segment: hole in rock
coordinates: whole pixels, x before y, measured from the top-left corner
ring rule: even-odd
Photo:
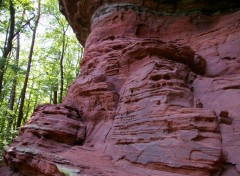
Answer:
[[[162,76],[160,75],[154,75],[149,78],[154,81],[158,81],[158,80],[162,79]]]
[[[116,45],[112,46],[112,49],[116,50],[120,50],[124,48],[124,46],[120,45]]]
[[[156,62],[156,67],[159,68],[165,67],[164,66],[164,65],[157,63]]]
[[[221,111],[219,115],[221,117],[223,117],[228,118],[229,116],[229,115],[228,111]]]
[[[166,133],[170,133],[174,132],[174,129],[170,128],[169,127],[166,131],[168,132]]]
[[[106,111],[106,109],[104,108],[99,109],[102,111]]]
[[[38,133],[34,131],[31,133],[38,138],[41,138],[41,135]]]
[[[117,15],[113,17],[112,21],[114,21],[118,19],[120,17]]]
[[[210,122],[214,122],[214,119],[209,119],[206,121]]]
[[[137,24],[137,29],[135,35],[138,37],[144,37],[147,33],[148,35],[148,26],[144,24],[139,24],[138,26]]]
[[[116,37],[112,35],[110,36],[109,36],[103,39],[102,41],[109,40],[114,40],[115,38]]]
[[[67,116],[68,118],[72,118],[72,117],[69,113]]]
[[[74,145],[77,145],[82,146],[84,144],[84,140],[76,140]]]
[[[157,87],[161,87],[162,86],[159,82],[157,85]]]
[[[26,146],[30,143],[27,142],[23,142],[22,145]]]
[[[198,122],[203,121],[202,117],[197,116],[194,118],[194,122]]]
[[[88,69],[90,69],[94,67],[94,63],[89,63],[88,65]]]
[[[196,137],[191,140],[193,141],[200,141],[204,139],[206,137],[204,137],[200,135],[196,136]]]
[[[144,58],[144,56],[143,56],[139,55],[141,56],[137,56],[133,59],[137,60],[140,60]]]
[[[168,75],[164,75],[163,78],[163,79],[167,80],[170,80],[172,78]]]
[[[228,60],[235,60],[237,58],[233,57],[224,57],[221,59]]]
[[[196,108],[203,108],[203,103],[199,102],[197,103],[196,104]]]
[[[194,80],[189,80],[189,84],[192,84]]]

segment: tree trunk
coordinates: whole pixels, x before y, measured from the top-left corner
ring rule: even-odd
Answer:
[[[14,77],[11,91],[10,100],[9,108],[12,112],[13,111],[14,105],[16,94],[17,78],[18,72],[19,71],[15,70],[15,77]],[[15,60],[16,68],[18,68],[18,65],[20,53],[20,36],[18,33],[17,38],[17,45],[16,52],[16,56]]]
[[[9,29],[10,28],[6,42],[6,46],[5,44],[3,51],[2,58],[0,58],[1,62],[0,63],[0,97],[2,93],[3,84],[3,80],[5,68],[7,57],[10,52],[11,52],[12,48],[12,42],[14,37],[15,21],[15,10],[12,0],[10,0],[9,4],[10,4],[9,8],[10,14],[10,25]]]
[[[9,109],[12,113],[14,109],[15,98],[16,96],[17,77],[18,73],[16,69],[15,71],[14,69],[15,73],[13,80],[11,92],[10,97]],[[18,65],[20,53],[20,36],[18,33],[17,37],[17,41],[16,56],[15,60],[16,68],[18,68]],[[12,115],[10,112],[9,116],[7,128],[7,132],[9,132],[12,127],[13,121],[15,117],[15,115]],[[9,136],[7,133],[7,141],[9,141]]]
[[[75,74],[76,72],[76,77],[80,75],[80,62],[83,56],[83,49],[82,46],[78,52],[78,57],[76,69]]]
[[[64,50],[64,46],[62,52],[60,59],[60,92],[59,99],[59,103],[62,103],[63,93],[63,89],[64,81],[63,78],[64,80],[63,73],[63,64],[64,52],[63,54]]]
[[[53,92],[53,104],[57,104],[57,91],[55,89]]]
[[[26,107],[27,110],[24,118],[23,119],[23,123],[25,123],[28,117],[30,109],[30,104],[31,100],[32,90],[29,95],[28,100],[27,109]]]
[[[25,97],[28,81],[31,67],[32,59],[34,48],[35,41],[36,35],[36,33],[40,17],[41,5],[41,0],[38,0],[38,13],[37,18],[35,22],[35,28],[34,26],[32,41],[29,55],[28,60],[28,64],[26,73],[25,78],[25,79],[21,94],[21,101],[19,109],[18,117],[16,126],[19,127],[21,126],[21,124],[23,117],[23,112]]]
[[[38,96],[37,99],[35,101],[33,108],[33,110],[35,110],[38,104]]]
[[[59,103],[62,103],[63,94],[64,78],[64,73],[63,62],[65,51],[66,45],[65,47],[66,43],[66,32],[68,29],[69,24],[68,26],[67,24],[66,30],[63,26],[63,37],[62,46],[62,50],[60,60],[60,92],[59,99]]]

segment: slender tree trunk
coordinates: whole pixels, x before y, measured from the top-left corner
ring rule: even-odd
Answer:
[[[35,101],[33,108],[33,110],[35,110],[38,104],[38,96],[37,99]]]
[[[53,92],[53,104],[57,104],[57,91],[55,89]]]
[[[78,59],[77,62],[76,71],[75,74],[76,72],[76,77],[79,76],[80,72],[80,62],[83,56],[83,49],[82,46],[78,52],[78,57],[77,55]]]
[[[32,62],[32,58],[34,50],[34,46],[35,42],[36,34],[37,29],[40,17],[41,5],[41,0],[38,0],[38,13],[37,18],[35,22],[35,26],[33,32],[32,41],[29,55],[28,60],[28,64],[26,73],[25,78],[25,79],[21,94],[21,101],[19,109],[18,117],[16,126],[19,127],[21,126],[21,124],[23,117],[23,111],[25,99],[26,92],[29,76]]]
[[[50,97],[49,102],[51,105],[53,100],[53,94],[52,96],[53,92],[51,89],[50,93]]]
[[[10,7],[9,5],[10,17],[10,25],[6,45],[4,47],[3,51],[2,58],[0,58],[0,89],[0,97],[2,93],[3,84],[3,81],[5,69],[6,62],[8,54],[11,52],[12,48],[12,42],[14,37],[15,21],[15,9],[12,0],[9,1]]]
[[[10,27],[8,23],[7,30],[5,36],[4,47],[2,48],[7,48],[8,39],[9,31],[9,27]],[[9,20],[10,25],[11,24],[11,20]]]
[[[23,123],[25,123],[28,117],[30,109],[30,104],[31,100],[32,90],[29,95],[28,100],[27,108],[25,116],[23,119]]]
[[[63,26],[63,37],[62,46],[62,50],[60,58],[60,92],[59,99],[59,103],[62,103],[63,94],[64,78],[64,70],[63,63],[65,51],[66,45],[66,31],[68,30],[68,26],[69,26],[68,24],[65,30]]]
[[[27,106],[26,110],[27,108],[25,116],[23,120],[23,123],[25,123],[28,117],[30,110],[31,98],[33,91],[34,85],[34,81],[33,81],[31,86],[31,90],[28,97],[28,102]]]
[[[17,78],[18,72],[19,71],[15,70],[15,74],[14,77],[11,91],[10,100],[9,108],[12,112],[13,110],[15,101],[16,93]],[[20,53],[20,36],[18,33],[17,38],[17,45],[16,52],[16,56],[15,60],[16,68],[18,68],[18,65]]]
[[[5,131],[5,121],[6,121],[6,118],[4,118],[1,120],[0,129],[1,130],[1,133],[0,133],[1,135],[4,135],[4,134],[1,134],[3,132]],[[0,139],[2,139],[1,137]]]
[[[62,55],[64,55],[63,50],[60,58],[60,92],[59,99],[59,103],[62,103],[63,93],[63,89],[64,81],[63,78],[64,80],[63,71],[64,71],[63,68],[63,60],[64,56]]]
[[[16,96],[17,77],[18,74],[17,70],[14,70],[15,72],[13,80],[11,92],[10,97],[9,109],[12,113],[14,109],[15,98]],[[18,67],[18,65],[20,53],[20,34],[18,34],[17,37],[17,43],[16,54],[15,63],[17,69]],[[7,128],[7,132],[9,132],[12,127],[12,126],[14,119],[15,115],[9,114],[9,116]],[[10,137],[8,133],[6,138],[7,140],[8,142],[10,138]]]

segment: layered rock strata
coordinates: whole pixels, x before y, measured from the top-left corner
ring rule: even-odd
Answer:
[[[79,39],[85,46],[85,52],[81,67],[81,74],[71,86],[62,105],[45,105],[38,108],[31,119],[21,130],[19,136],[5,152],[5,161],[12,168],[24,175],[77,175],[132,176],[159,175],[163,176],[198,175],[209,175],[236,176],[240,174],[239,139],[239,102],[240,94],[239,90],[240,58],[239,48],[240,44],[240,12],[230,12],[223,14],[214,11],[215,15],[207,16],[200,13],[190,13],[189,9],[196,8],[202,10],[206,5],[204,0],[200,3],[159,3],[155,1],[122,1],[122,3],[99,1],[79,1],[69,2],[64,0],[60,2],[62,10],[77,33]],[[174,11],[173,5],[180,8],[182,16],[173,16]],[[163,16],[163,12],[158,9],[167,9],[168,16]],[[91,31],[86,42],[85,41],[90,29],[91,23]],[[83,8],[86,14],[79,10]],[[86,28],[81,27],[86,22]]]
[[[14,141],[11,147],[9,147],[4,159],[14,170],[20,170],[23,175],[63,175],[59,173],[61,167],[61,163],[64,163],[64,158],[57,155],[58,152],[61,152],[75,145],[80,145],[85,138],[86,130],[86,124],[82,121],[78,111],[70,107],[61,105],[45,105],[37,108],[29,122],[25,126],[20,129],[19,137]]]

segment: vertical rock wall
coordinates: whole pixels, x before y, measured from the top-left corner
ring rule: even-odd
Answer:
[[[67,174],[78,175],[141,176],[150,175],[169,176],[192,175],[239,175],[240,171],[239,120],[240,108],[240,54],[239,50],[240,42],[240,12],[234,12],[211,16],[199,14],[176,16],[163,16],[154,8],[155,1],[138,2],[134,1],[127,4],[99,5],[104,3],[97,0],[88,13],[99,7],[92,16],[91,25],[91,31],[85,44],[84,57],[81,66],[81,74],[71,86],[62,105],[46,105],[38,108],[31,119],[21,130],[19,136],[5,152],[5,162],[16,171],[26,175],[62,175]],[[91,6],[84,1],[77,1],[71,4],[67,1],[61,1],[61,7],[76,32],[89,29],[77,29],[82,25],[76,9]],[[77,34],[82,42],[86,33],[82,35]]]

